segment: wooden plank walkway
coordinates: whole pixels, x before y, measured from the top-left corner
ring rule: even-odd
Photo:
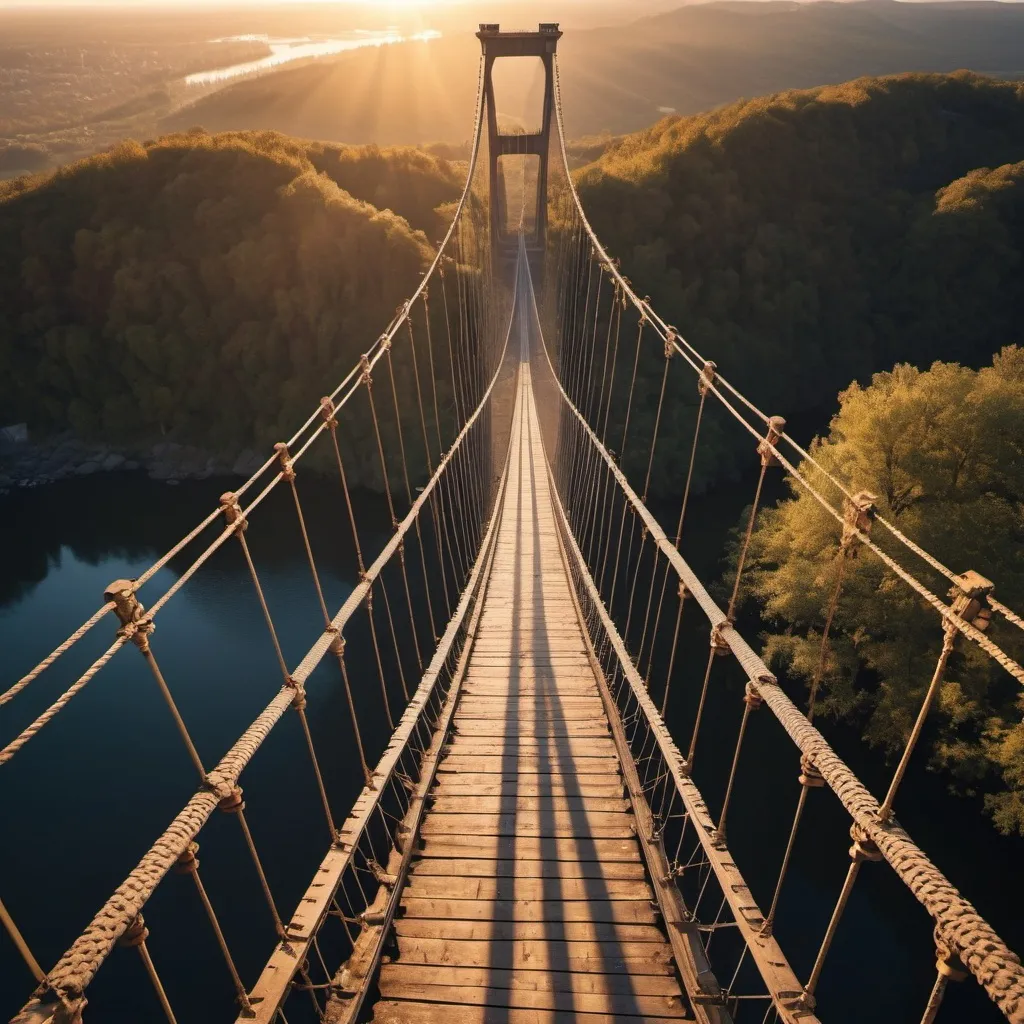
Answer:
[[[422,852],[412,867],[395,924],[399,956],[382,966],[373,1020],[379,1024],[610,1024],[614,1021],[676,1021],[690,1017],[678,982],[669,945],[659,925],[612,736],[575,610],[559,550],[528,362],[522,363],[513,429],[511,461],[495,555],[476,637],[447,746],[421,830]]]

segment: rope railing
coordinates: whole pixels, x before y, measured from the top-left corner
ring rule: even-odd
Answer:
[[[556,73],[556,121],[563,174],[559,229],[535,313],[537,337],[535,380],[547,380],[544,402],[562,407],[555,434],[545,439],[564,549],[595,652],[625,730],[657,828],[688,912],[709,937],[704,949],[721,982],[726,1007],[738,1008],[744,998],[769,1000],[764,1019],[807,1020],[814,1011],[820,980],[863,863],[884,860],[933,920],[937,975],[921,1020],[932,1024],[948,981],[973,975],[1007,1020],[1024,1023],[1024,971],[1017,956],[911,839],[893,816],[894,804],[956,643],[962,637],[1024,684],[1024,668],[984,632],[988,607],[1017,625],[1013,611],[992,603],[986,581],[954,573],[888,523],[889,534],[956,586],[946,603],[869,534],[874,510],[786,435],[783,420],[766,416],[638,296],[587,221],[569,172]],[[829,657],[831,621],[852,560],[863,549],[937,614],[944,644],[885,799],[876,800],[831,748],[810,719]],[[790,476],[838,524],[838,561],[807,712],[798,709],[735,627],[746,563],[767,474],[775,466]],[[711,399],[755,441],[760,463],[754,497],[737,542],[727,609],[717,603],[680,553],[706,401]],[[800,791],[784,854],[763,912],[749,890],[728,844],[729,813],[741,785],[751,786],[747,738],[765,704],[798,749]],[[850,866],[810,972],[794,989],[792,969],[775,937],[787,913],[785,884],[795,849],[807,831],[805,812],[813,790],[824,787],[836,796],[851,822]],[[694,371],[700,393],[685,492],[674,539],[646,506],[653,467],[675,363]],[[731,763],[719,767],[713,815],[700,789],[709,711],[714,706],[716,745],[722,744],[722,693],[735,687],[726,669],[715,667],[722,658],[737,665],[746,684]],[[690,692],[669,694],[687,669],[680,653],[693,629],[683,611],[695,602],[711,632],[704,671]],[[637,363],[646,344],[651,366],[655,345],[664,352],[659,391],[650,397],[642,424],[636,422]],[[846,501],[840,510],[786,454],[788,445],[833,482]],[[674,706],[688,702],[692,716],[681,754],[663,720],[671,698]],[[726,920],[743,941],[715,939],[716,955],[708,948]],[[646,474],[640,494],[623,468],[626,460]]]
[[[373,343],[361,361],[342,380],[327,397],[337,411],[343,409],[366,384],[366,377],[387,354],[403,326],[410,322],[414,305],[422,300],[444,260],[450,258],[449,251],[471,194],[477,163],[482,122],[478,116],[474,131],[468,175],[453,218],[433,259],[410,298],[400,308],[386,330]],[[36,666],[0,695],[0,706],[9,702],[40,676],[79,641],[114,608],[113,602],[107,602]],[[221,517],[223,511],[219,508],[210,512],[200,523],[132,582],[136,593]],[[311,446],[328,428],[322,416],[322,405],[318,406],[285,444],[291,450],[300,445],[291,461],[298,462]],[[233,492],[238,499],[255,487],[279,461],[275,453]],[[285,478],[279,472],[273,474],[256,499],[243,511],[250,514]],[[194,572],[205,564],[230,534],[226,533],[197,557],[186,572]],[[148,610],[151,618],[180,589],[180,584],[171,588]],[[483,72],[481,68],[478,84],[477,110],[481,110]],[[9,759],[0,754],[0,764]]]
[[[760,439],[772,419],[725,377],[716,363],[709,361],[674,327],[665,321],[652,306],[649,299],[640,297],[602,244],[587,217],[570,172],[563,122],[557,54],[554,60],[559,157],[565,170],[565,186],[572,199],[574,211],[594,251],[596,262],[611,279],[624,298],[636,309],[642,320],[650,324],[661,341],[674,349],[700,378],[706,379],[706,368],[711,367],[713,372],[706,385],[725,411],[749,432]],[[873,518],[885,528],[895,541],[955,584],[961,578],[882,515],[875,514]],[[814,467],[846,500],[852,500],[855,494],[804,447],[782,429],[775,442],[787,444],[801,460]],[[787,471],[819,504],[835,513],[838,509],[820,493],[810,488],[803,472],[787,463]],[[988,605],[1017,628],[1024,629],[1024,617],[990,595]],[[726,392],[757,421],[757,427],[725,396]]]
[[[245,1020],[266,1012],[265,992],[251,994],[221,918],[220,898],[200,878],[197,838],[217,809],[237,819],[272,933],[288,949],[308,919],[306,900],[286,924],[246,817],[240,775],[289,711],[294,709],[330,844],[326,862],[338,868],[334,889],[306,940],[307,955],[278,986],[279,1004],[265,1019],[284,1019],[284,1002],[295,992],[306,992],[319,1020],[325,1015],[333,972],[326,966],[342,946],[354,950],[388,856],[382,853],[400,842],[398,827],[410,812],[410,791],[430,748],[464,646],[467,614],[493,525],[496,491],[493,398],[503,372],[511,327],[509,295],[490,277],[488,225],[479,198],[483,102],[481,69],[472,155],[460,203],[438,251],[414,292],[356,366],[263,466],[139,578],[112,583],[98,612],[2,696],[4,704],[16,698],[112,611],[121,624],[113,644],[0,752],[0,766],[9,763],[126,645],[139,648],[199,777],[200,788],[50,971],[43,973],[6,905],[0,919],[40,986],[18,1021],[77,1021],[96,973],[118,945],[135,947],[164,1019],[179,1020],[147,941],[153,921],[143,922],[142,912],[167,873],[189,874]],[[228,544],[237,544],[266,628],[281,679],[279,690],[213,769],[206,769],[175,695],[175,683],[159,664],[152,637],[158,613]],[[323,629],[298,663],[291,667],[247,533],[264,518],[254,514],[283,482],[287,488]],[[332,616],[296,476],[318,440],[335,466],[358,566],[358,580]],[[329,654],[336,663],[366,786],[341,829],[336,826],[332,792],[307,709],[306,686]],[[339,420],[351,416],[358,396],[375,439],[381,483],[393,524],[378,553],[366,552],[350,488]],[[379,685],[377,710],[395,731],[374,772],[368,767],[376,745],[360,726],[360,708],[371,698],[350,676],[353,664],[372,664]],[[198,542],[204,546],[148,607],[140,603],[139,589]],[[398,396],[398,377],[416,393],[411,402]],[[442,385],[450,403],[442,410]]]

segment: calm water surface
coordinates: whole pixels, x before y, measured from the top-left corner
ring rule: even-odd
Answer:
[[[239,77],[268,70],[296,60],[334,55],[361,48],[381,46],[410,41],[428,41],[440,37],[440,32],[428,30],[405,37],[394,28],[378,31],[360,30],[344,33],[340,37],[328,39],[296,38],[277,38],[264,35],[242,35],[212,42],[263,42],[271,49],[270,55],[259,59],[208,71],[191,74],[185,80],[187,85],[211,85]]]
[[[52,724],[0,771],[0,885],[3,899],[45,967],[52,965],[195,790],[194,772],[139,653],[130,647],[120,652]],[[172,487],[126,473],[71,481],[1,499],[0,639],[6,688],[95,610],[111,580],[136,576],[211,508],[231,480]],[[280,675],[240,551],[231,543],[160,612],[152,644],[205,764],[215,764],[281,685]],[[933,978],[929,918],[884,865],[865,865],[823,977],[820,993],[823,1020],[857,1024],[882,1001],[887,1020],[917,1022]],[[901,822],[1012,945],[1024,949],[1024,910],[1018,880],[1024,844],[996,836],[974,802],[953,799],[917,759],[897,806]],[[327,833],[295,715],[286,715],[242,776],[249,820],[282,914],[288,917],[326,850]],[[753,719],[730,824],[730,843],[759,901],[768,905],[798,792],[796,755],[765,710]],[[146,910],[151,951],[182,1021],[233,1020],[233,992],[188,877],[169,875]],[[776,929],[800,976],[806,976],[847,867],[848,821],[833,796],[813,792]],[[256,515],[247,534],[290,665],[296,664],[323,627],[287,493],[281,488]],[[273,941],[270,919],[234,820],[216,814],[202,835],[202,874],[247,984],[251,986]],[[342,819],[362,783],[337,666],[323,664],[308,685],[309,711],[337,819]],[[355,582],[353,550],[337,488],[303,479],[304,501],[329,607],[335,611]],[[716,813],[740,717],[742,680],[723,673],[712,693],[695,777]],[[118,949],[91,987],[89,1019],[116,1023],[158,1019],[135,953]],[[106,619],[72,653],[0,713],[0,742],[7,743],[111,643],[115,623]],[[695,503],[685,553],[705,575],[721,572],[716,553],[746,496],[729,488]],[[683,649],[690,651],[675,682],[667,719],[678,739],[687,736],[707,646],[707,628],[692,616]],[[365,738],[376,760],[387,739],[374,669],[354,655],[353,676]],[[849,729],[825,725],[828,737],[877,796],[892,771]],[[0,952],[0,1021],[20,1006],[33,984],[7,944]],[[952,988],[941,1021],[998,1021],[1000,1017],[970,981]],[[379,550],[389,517],[379,498],[362,495],[357,508],[367,550]],[[187,566],[174,562],[142,594],[159,594]]]

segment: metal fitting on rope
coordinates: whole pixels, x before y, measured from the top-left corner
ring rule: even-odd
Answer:
[[[332,430],[337,429],[338,423],[335,415],[336,408],[331,398],[325,396],[321,400],[320,404],[321,408],[321,414],[328,428]]]
[[[104,592],[104,603],[113,602],[115,613],[121,623],[118,635],[130,640],[144,653],[148,653],[150,648],[148,636],[155,630],[155,625],[145,617],[145,610],[135,593],[135,580],[119,579],[110,584]]]
[[[676,343],[678,335],[674,327],[669,327],[664,342],[664,354],[666,359],[669,360],[674,356],[676,349]]]
[[[219,801],[218,808],[222,812],[230,814],[237,813],[245,810],[245,804],[241,787],[237,786],[232,787],[230,792]]]
[[[197,871],[200,863],[197,855],[199,848],[199,844],[193,841],[189,843],[185,850],[179,855],[173,869],[176,874],[191,874]]]
[[[731,625],[727,620],[713,626],[710,637],[710,645],[716,657],[727,657],[731,652],[730,646],[723,636],[723,630]]]
[[[698,391],[701,396],[706,396],[711,386],[715,381],[717,366],[715,362],[709,360],[704,363],[698,383]]]
[[[281,467],[281,474],[284,480],[291,482],[295,480],[296,474],[287,444],[283,442],[279,442],[273,447],[276,453]]]
[[[992,613],[988,600],[994,589],[994,583],[974,571],[968,571],[957,577],[957,583],[949,590],[952,612],[982,632],[986,631],[991,623]],[[947,622],[945,626],[947,633],[957,633],[955,625]]]
[[[825,780],[820,772],[808,755],[804,754],[800,760],[800,770],[799,781],[801,785],[807,788],[823,788],[825,785]]]
[[[220,496],[220,503],[223,513],[228,524],[234,526],[236,532],[241,532],[247,529],[248,524],[235,492],[226,492]]]
[[[850,833],[853,843],[849,851],[850,858],[857,862],[866,861],[878,862],[882,859],[882,855],[876,844],[870,839],[866,830],[855,822],[851,827]]]
[[[748,680],[745,686],[743,701],[748,705],[751,711],[756,711],[763,705],[763,698],[758,690],[754,681]]]
[[[876,515],[876,496],[866,491],[860,491],[851,498],[844,499],[843,529],[840,547],[844,557],[850,559],[856,558],[863,542],[862,535],[869,535]]]
[[[146,940],[150,934],[148,929],[145,925],[143,916],[140,912],[128,926],[125,931],[118,939],[118,945],[125,948],[134,948],[142,945]]]
[[[777,416],[772,416],[767,423],[767,434],[758,444],[757,451],[761,458],[762,466],[768,467],[780,464],[773,450],[785,429],[786,422],[784,418]]]
[[[360,357],[361,377],[361,382],[363,383],[368,387],[372,387],[372,375],[368,355],[364,354]]]

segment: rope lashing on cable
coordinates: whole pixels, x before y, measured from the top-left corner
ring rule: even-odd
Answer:
[[[155,624],[146,617],[145,609],[136,596],[136,580],[116,580],[109,585],[104,593],[104,600],[112,606],[121,624],[118,635],[130,641],[145,654],[150,650],[149,637],[155,630]]]

